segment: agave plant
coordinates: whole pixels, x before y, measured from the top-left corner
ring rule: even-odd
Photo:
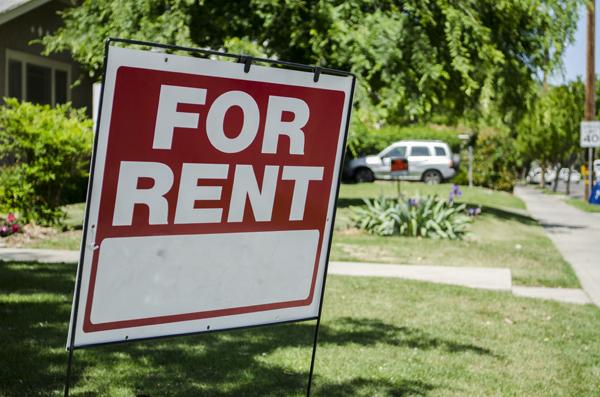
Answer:
[[[351,220],[355,226],[370,233],[383,236],[395,235],[412,236],[418,236],[436,239],[460,239],[465,235],[470,219],[466,214],[466,204],[457,204],[441,199],[437,196],[430,195],[422,199],[395,199],[382,197],[372,200],[364,200],[365,206],[352,208]]]

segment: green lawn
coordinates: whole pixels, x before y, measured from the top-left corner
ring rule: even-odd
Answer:
[[[79,250],[81,241],[81,230],[76,230],[74,231],[67,231],[59,233],[51,237],[51,238],[34,240],[24,245],[29,248],[59,249],[66,250]]]
[[[509,193],[476,187],[470,188],[466,186],[461,186],[462,196],[457,201],[492,207],[500,208],[525,209],[525,205],[520,199]],[[398,191],[396,182],[379,181],[374,183],[350,184],[342,184],[340,192],[340,205],[345,206],[348,204],[360,204],[362,198],[368,197],[375,198],[382,194],[386,196],[396,196]],[[419,182],[401,182],[400,189],[401,193],[410,197],[413,197],[417,195],[436,194],[443,198],[448,197],[452,184],[429,185]]]
[[[513,297],[509,294],[391,279],[332,277],[328,281],[315,374],[314,395],[326,397],[369,396],[600,396],[600,345],[598,341],[600,310],[590,305],[580,306]],[[75,353],[73,396],[214,396],[227,397],[250,396],[303,396],[309,361],[313,323],[298,323],[250,330],[176,338],[81,350]],[[0,396],[61,396],[66,360],[65,344],[75,268],[72,264],[0,263],[0,348],[3,356],[0,368]]]
[[[487,189],[462,187],[463,195],[457,201],[482,206],[482,215],[476,218],[470,228],[470,236],[461,241],[437,240],[403,237],[384,237],[374,236],[350,227],[350,207],[362,204],[362,197],[377,197],[382,193],[388,196],[397,195],[395,183],[380,182],[372,184],[342,185],[331,259],[342,261],[360,261],[390,263],[490,267],[507,267],[511,269],[514,283],[521,285],[559,287],[579,287],[578,281],[573,271],[535,220],[525,214],[523,201],[508,193],[492,191]],[[402,183],[402,193],[413,197],[418,191],[422,196],[429,193],[447,197],[451,184],[431,186],[420,183]]]
[[[574,207],[587,212],[592,212],[596,213],[600,212],[600,205],[589,204],[588,202],[585,202],[581,199],[569,198],[564,201]]]

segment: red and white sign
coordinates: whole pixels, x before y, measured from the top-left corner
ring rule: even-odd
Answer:
[[[316,83],[312,73],[257,66],[244,73],[242,64],[110,47],[108,56],[88,215],[81,270],[80,296],[75,333],[75,347],[103,343],[305,319],[317,317],[333,214],[347,118],[350,108],[352,78],[322,74]]]

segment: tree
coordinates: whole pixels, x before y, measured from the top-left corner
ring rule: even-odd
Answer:
[[[540,161],[543,175],[545,169],[550,166],[555,166],[558,170],[562,167],[572,168],[581,152],[579,145],[579,128],[583,113],[584,95],[584,86],[580,80],[566,85],[551,87],[544,91],[531,107],[528,115],[524,117],[518,128],[517,146],[521,154],[528,159]],[[552,189],[556,190],[558,181],[558,174]]]
[[[101,69],[103,39],[113,36],[216,49],[235,50],[239,49],[297,62],[325,65],[352,71],[359,77],[357,90],[358,118],[369,126],[385,123],[409,123],[428,120],[433,115],[442,115],[448,122],[462,118],[478,119],[496,111],[505,123],[513,125],[521,118],[527,100],[535,93],[537,76],[559,65],[565,44],[571,39],[576,24],[578,0],[466,0],[451,2],[444,0],[305,0],[243,0],[232,2],[217,0],[83,0],[81,5],[63,11],[64,26],[42,40],[48,53],[68,50],[97,78]]]

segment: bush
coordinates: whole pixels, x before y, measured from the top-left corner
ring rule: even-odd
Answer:
[[[61,105],[55,108],[45,105],[36,105],[11,99],[5,99],[5,106],[0,107],[0,212],[18,212],[24,221],[36,221],[46,224],[59,222],[64,214],[59,207],[70,202],[84,201],[92,141],[92,121],[85,116],[84,110],[73,109],[69,104]]]
[[[400,127],[398,126],[388,126],[377,130],[368,128],[358,122],[353,121],[351,128],[351,133],[348,142],[348,154],[352,157],[358,157],[366,155],[376,154],[394,142],[402,140],[427,139],[434,140],[440,140],[448,143],[454,153],[459,153],[461,141],[458,137],[459,131],[443,127],[421,126]]]
[[[473,173],[473,180],[475,185],[487,187],[495,190],[512,191],[517,179],[517,169],[518,161],[515,146],[515,141],[506,133],[499,133],[495,134],[487,134],[479,135],[475,147]]]
[[[397,235],[419,237],[424,237],[436,239],[461,239],[465,234],[470,220],[466,213],[466,204],[455,205],[453,200],[444,200],[436,196],[428,196],[423,199],[394,199],[382,197],[372,200],[364,199],[366,207],[353,207],[351,219],[355,226],[372,234],[383,236]]]

